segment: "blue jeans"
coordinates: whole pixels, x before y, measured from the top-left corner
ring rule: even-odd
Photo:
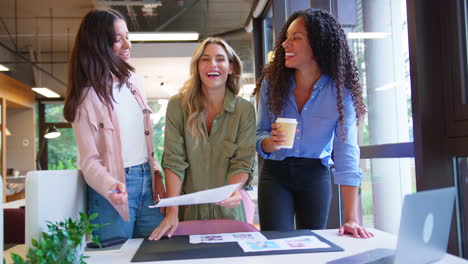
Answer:
[[[87,198],[88,204],[88,214],[98,213],[98,217],[91,223],[102,225],[107,223],[109,224],[93,232],[93,234],[98,236],[100,240],[117,236],[130,238],[143,237],[148,237],[155,228],[159,225],[163,218],[159,208],[153,209],[147,207],[153,204],[152,180],[150,168],[148,163],[144,163],[136,166],[125,168],[126,188],[128,194],[129,212],[129,222],[124,221],[122,218],[107,200],[88,186],[87,190],[88,194]]]
[[[331,181],[328,168],[321,163],[320,159],[301,158],[289,157],[284,160],[280,161],[265,159],[262,166],[259,179],[258,199],[260,224],[261,230],[294,230],[294,217],[296,220],[296,229],[324,229],[327,221],[331,199]]]

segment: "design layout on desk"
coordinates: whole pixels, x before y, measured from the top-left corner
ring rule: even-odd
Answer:
[[[239,246],[243,249],[244,252],[259,252],[266,251],[287,250],[308,249],[327,248],[331,246],[321,241],[315,236],[298,236],[300,237],[295,237],[279,239],[270,240],[250,241],[238,241]]]
[[[197,192],[178,196],[169,198],[162,199],[154,205],[148,207],[151,208],[166,207],[171,206],[188,205],[220,202],[221,201],[226,199],[232,195],[232,194],[241,183],[237,183],[235,184],[228,185],[221,187],[215,188]]]
[[[223,243],[228,242],[251,241],[263,241],[268,239],[259,232],[240,232],[236,233],[223,233],[215,234],[193,235],[189,235],[189,241],[191,244],[206,243]]]

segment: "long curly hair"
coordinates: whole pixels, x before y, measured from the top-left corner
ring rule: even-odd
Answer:
[[[335,84],[337,91],[337,108],[339,115],[339,123],[342,127],[344,123],[343,100],[343,89],[347,89],[351,91],[353,104],[354,106],[358,123],[366,113],[366,107],[363,101],[363,95],[362,87],[359,82],[358,70],[355,64],[354,56],[348,45],[345,34],[337,20],[329,13],[325,11],[317,9],[305,9],[293,13],[282,28],[275,46],[273,59],[264,71],[265,77],[269,83],[269,88],[267,92],[268,106],[270,111],[279,116],[287,100],[292,77],[295,69],[285,67],[285,52],[282,45],[286,38],[286,34],[289,26],[296,19],[302,17],[304,18],[310,44],[316,61],[322,73],[326,74],[332,78]]]
[[[198,64],[200,58],[204,51],[206,46],[210,44],[215,44],[221,46],[226,52],[229,61],[233,66],[233,70],[232,74],[229,74],[226,83],[226,88],[236,95],[239,93],[241,83],[242,63],[237,54],[227,42],[220,38],[208,37],[199,44],[193,53],[190,64],[190,77],[184,84],[178,96],[181,96],[182,100],[182,106],[188,115],[187,126],[191,133],[197,141],[201,138],[205,139],[205,135],[203,131],[203,119],[206,118],[205,103],[201,87],[202,85],[199,73]]]

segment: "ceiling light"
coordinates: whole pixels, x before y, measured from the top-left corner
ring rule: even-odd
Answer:
[[[48,98],[60,98],[60,95],[47,88],[43,88],[35,87],[36,88],[32,88],[32,90]]]
[[[108,6],[137,6],[150,5],[156,7],[162,6],[162,4],[160,0],[153,0],[133,1],[128,0],[116,1],[101,1],[103,0],[95,2],[99,5]]]
[[[0,64],[0,71],[10,71],[10,69],[9,68],[5,66]]]
[[[131,32],[129,35],[130,40],[133,41],[197,41],[199,37],[199,33],[195,32]]]
[[[391,35],[390,34],[389,32],[349,32],[347,35],[348,39],[382,39],[387,37]]]

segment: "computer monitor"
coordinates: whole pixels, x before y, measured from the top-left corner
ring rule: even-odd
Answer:
[[[76,170],[47,170],[43,171],[31,171],[26,174],[26,207],[25,216],[26,220],[25,235],[25,243],[28,248],[32,246],[31,239],[38,240],[41,233],[47,231],[47,225],[46,221],[57,222],[68,218],[79,219],[79,212],[86,212],[86,185],[80,171]]]

